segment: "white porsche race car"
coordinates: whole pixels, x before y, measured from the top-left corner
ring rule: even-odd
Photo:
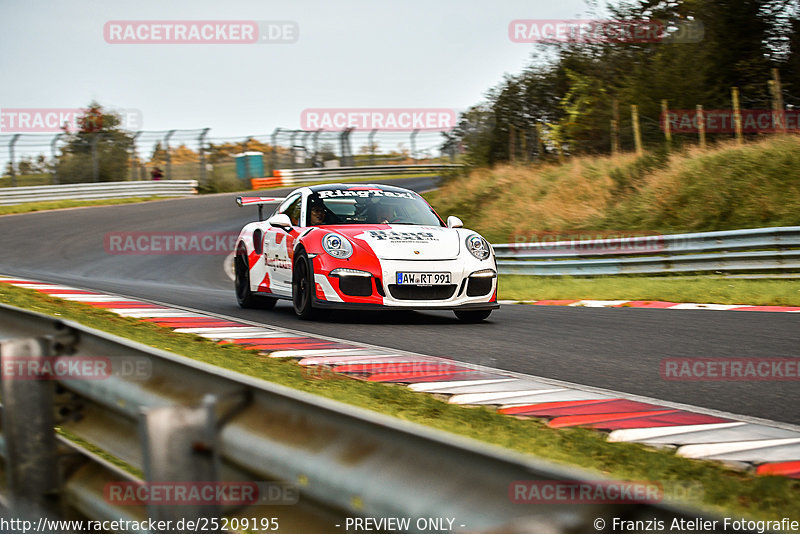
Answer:
[[[460,320],[474,322],[485,320],[497,307],[497,270],[494,252],[489,243],[476,232],[465,229],[457,217],[449,217],[446,224],[426,201],[415,192],[396,187],[381,185],[329,184],[296,189],[284,199],[257,197],[238,197],[239,206],[258,205],[260,221],[247,224],[237,238],[234,263],[236,297],[242,307],[272,308],[278,299],[291,299],[296,314],[303,319],[311,318],[316,310],[326,308],[369,309],[452,309]],[[261,215],[264,204],[281,202],[265,221]]]

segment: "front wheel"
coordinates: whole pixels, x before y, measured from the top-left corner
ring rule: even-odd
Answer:
[[[312,304],[314,292],[314,284],[307,254],[304,252],[300,252],[295,259],[293,268],[292,279],[292,297],[295,314],[301,319],[307,320],[312,318],[314,314],[314,310]]]
[[[490,316],[492,310],[458,310],[454,312],[457,318],[461,321],[467,323],[477,323],[482,321],[486,319]]]

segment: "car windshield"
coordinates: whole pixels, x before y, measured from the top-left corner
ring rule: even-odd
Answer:
[[[420,197],[413,192],[387,191],[377,189],[359,190],[336,189],[318,191],[309,196],[309,225],[352,224],[384,224],[442,226],[442,222],[429,205]]]

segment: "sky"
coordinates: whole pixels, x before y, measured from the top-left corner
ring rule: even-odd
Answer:
[[[589,12],[585,0],[428,0],[378,1],[374,0],[190,1],[145,0],[128,2],[57,0],[14,1],[0,0],[0,67],[4,83],[0,84],[0,109],[81,108],[94,100],[106,107],[135,112],[141,130],[158,130],[211,128],[213,138],[268,134],[277,128],[300,128],[303,109],[375,108],[448,109],[460,111],[483,100],[486,91],[501,81],[504,73],[519,73],[529,62],[534,45],[511,42],[507,26],[515,19],[574,19]],[[290,21],[298,34],[293,42],[265,44],[121,44],[109,42],[103,28],[115,21]]]

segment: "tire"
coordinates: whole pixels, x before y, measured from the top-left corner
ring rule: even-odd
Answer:
[[[489,317],[492,311],[493,310],[465,310],[461,311],[454,311],[457,318],[461,321],[467,323],[478,323],[483,321]]]
[[[238,304],[243,308],[249,308],[272,309],[275,305],[278,299],[253,294],[250,288],[249,269],[248,260],[241,251],[234,259],[234,266],[235,278],[234,285]]]
[[[315,316],[315,311],[313,307],[314,285],[309,259],[305,251],[301,251],[296,257],[294,261],[292,273],[292,300],[295,313],[300,319],[307,320],[311,319]]]

